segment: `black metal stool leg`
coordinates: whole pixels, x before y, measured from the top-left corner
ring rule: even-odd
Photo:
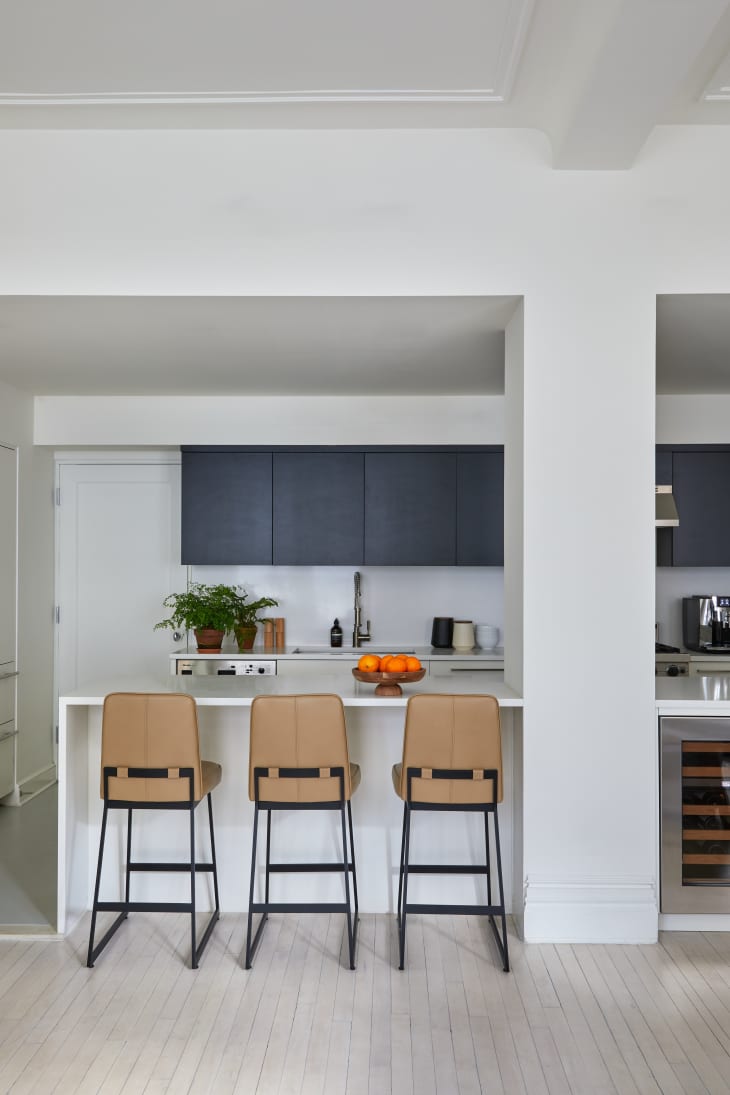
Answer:
[[[488,817],[489,811],[485,809],[484,814],[485,843],[486,849],[487,886],[487,904],[492,905],[492,880],[491,859]]]
[[[405,843],[407,804],[404,803],[403,819],[402,824],[402,833],[400,857],[399,870],[399,879],[397,909],[397,920],[399,931],[400,932],[402,898],[403,872]]]
[[[357,881],[355,855],[352,818],[351,803],[348,799],[347,806],[350,843],[352,868],[353,884],[354,907],[355,917],[358,917],[359,908],[357,886]]]
[[[355,943],[357,924],[353,925],[353,918],[350,900],[349,871],[345,813],[344,803],[340,809],[341,819],[342,849],[343,857],[342,865],[343,869],[345,892],[346,917],[349,951],[350,969],[355,970]]]
[[[404,821],[404,848],[402,874],[402,880],[403,884],[399,939],[399,969],[404,970],[406,931],[406,919],[409,855],[411,812],[406,802]]]
[[[490,917],[503,961],[503,970],[509,973],[509,961],[506,918],[500,844],[498,816],[496,807],[493,814],[495,833],[495,841],[499,895],[501,911],[501,922],[502,926],[501,939],[493,917]]]
[[[219,913],[220,909],[217,868],[217,864],[215,844],[211,793],[209,792],[207,796],[210,833],[211,855],[215,905],[215,911]]]
[[[195,863],[195,837],[194,804],[190,809],[190,887],[191,895],[190,899],[191,905],[191,968],[198,969],[198,957],[196,945],[196,929],[195,918],[196,914],[195,905],[195,886],[196,882]]]
[[[267,918],[267,912],[264,911],[254,937],[252,938],[254,891],[257,853],[258,822],[259,812],[258,803],[254,805],[254,822],[253,826],[249,898],[249,903],[247,923],[247,934],[245,968],[250,970],[252,963],[253,955],[259,940],[260,935]]]
[[[89,944],[87,956],[87,967],[92,968],[96,959],[118,929],[127,916],[127,909],[123,908],[103,937],[100,943],[94,948],[94,942],[97,913],[99,909],[99,895],[108,812],[108,808],[105,801],[103,812],[95,886],[91,920]]]
[[[131,856],[132,818],[132,808],[128,808],[127,840],[126,851],[127,849],[126,864],[125,897],[125,902],[128,904],[130,900],[130,882],[131,872],[130,868]],[[125,918],[129,914],[125,912]]]
[[[271,816],[272,812],[269,808],[267,812],[266,852],[265,879],[265,904],[269,904],[270,882],[271,848]]]

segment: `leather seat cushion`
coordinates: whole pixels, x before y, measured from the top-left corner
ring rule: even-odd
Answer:
[[[412,780],[412,791],[413,801],[455,805],[489,803],[493,801],[491,780],[437,780],[420,778]],[[399,798],[406,797],[401,794],[402,776],[402,762],[392,766],[392,780],[394,789]]]

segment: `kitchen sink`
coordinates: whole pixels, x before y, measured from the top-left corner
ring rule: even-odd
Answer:
[[[291,653],[299,655],[314,654],[323,654],[340,655],[344,654],[353,655],[360,655],[368,653],[394,653],[415,654],[414,650],[395,648],[391,646],[372,646],[368,643],[360,647],[345,646],[334,648],[327,646],[306,646],[296,647],[292,649]]]

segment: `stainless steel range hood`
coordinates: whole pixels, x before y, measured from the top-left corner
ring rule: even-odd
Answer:
[[[677,527],[679,524],[679,517],[675,502],[673,497],[671,485],[656,485],[656,492],[655,523],[656,528],[665,527]]]

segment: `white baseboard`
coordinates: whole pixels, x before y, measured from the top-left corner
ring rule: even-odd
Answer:
[[[682,931],[711,932],[715,931],[730,932],[730,915],[724,914],[659,914],[659,931]]]
[[[656,887],[653,881],[616,880],[597,882],[590,881],[548,882],[527,880],[525,887],[523,938],[529,943],[652,943],[658,939],[658,907]]]

